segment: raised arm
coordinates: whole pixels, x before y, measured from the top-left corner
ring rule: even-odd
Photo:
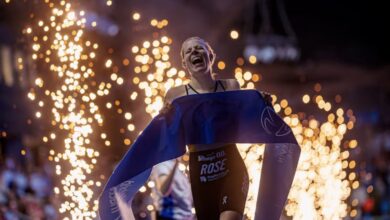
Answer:
[[[160,109],[160,113],[166,113],[170,109],[172,101],[176,98],[183,95],[184,94],[184,90],[183,86],[177,86],[179,87],[174,87],[168,90],[165,95],[164,100],[164,104],[161,110]]]
[[[163,172],[161,173],[157,172],[156,182],[156,186],[158,190],[162,193],[163,196],[167,196],[170,194],[173,181],[178,164],[178,162],[176,159],[173,166],[169,171],[170,172]],[[158,164],[157,166],[159,166]],[[157,168],[158,170],[158,167]]]
[[[222,80],[224,87],[225,85],[226,90],[240,90],[241,88],[239,82],[235,79],[225,79],[223,80]],[[262,91],[259,91],[260,93],[263,97],[267,104],[267,105],[272,106],[272,98],[270,93]]]
[[[225,90],[229,91],[234,90],[239,90],[241,89],[240,86],[239,82],[235,79],[219,79],[222,83],[223,87],[224,85]]]

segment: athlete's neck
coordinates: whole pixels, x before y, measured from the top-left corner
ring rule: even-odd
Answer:
[[[199,90],[211,92],[215,89],[215,80],[211,77],[211,73],[207,74],[206,73],[204,74],[199,74],[195,75],[195,74],[191,76],[190,84],[194,89]]]

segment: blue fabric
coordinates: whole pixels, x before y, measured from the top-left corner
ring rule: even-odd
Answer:
[[[174,210],[173,212],[174,207],[175,203],[174,205],[173,199],[171,195],[164,197],[162,203],[162,208],[159,214],[159,215],[163,217],[168,218],[174,219]]]
[[[292,131],[274,111],[272,107],[267,106],[260,93],[255,90],[232,91],[191,95],[176,98],[172,103],[172,107],[167,113],[157,115],[144,130],[120,162],[109,179],[99,199],[99,212],[101,219],[133,219],[128,216],[131,211],[131,201],[133,196],[149,177],[151,168],[158,163],[178,157],[185,153],[185,146],[189,144],[237,143],[259,143],[288,144],[296,147],[273,147],[265,152],[265,166],[271,170],[275,167],[279,170],[271,171],[262,170],[262,179],[257,210],[262,210],[256,213],[256,219],[278,219],[283,208],[295,171],[300,151]],[[271,211],[267,209],[265,201],[275,202],[275,206]],[[263,178],[271,180],[264,184]],[[275,196],[273,192],[277,193],[283,191],[280,195]],[[282,186],[283,190],[277,189]],[[267,213],[265,217],[263,213]]]

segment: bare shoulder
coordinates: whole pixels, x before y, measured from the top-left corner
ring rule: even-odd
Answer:
[[[220,80],[224,86],[226,90],[240,90],[240,86],[237,80],[233,78],[229,79],[220,79]]]
[[[176,98],[181,96],[185,95],[185,90],[184,85],[180,85],[180,86],[170,88],[166,93],[165,96],[165,102],[170,103]]]

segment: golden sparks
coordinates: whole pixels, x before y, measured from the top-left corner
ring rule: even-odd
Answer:
[[[99,45],[83,37],[85,21],[84,11],[76,12],[69,1],[62,0],[58,5],[47,3],[52,13],[47,19],[38,20],[35,25],[28,26],[23,30],[27,37],[33,39],[32,50],[32,59],[50,66],[50,76],[40,76],[35,79],[35,87],[28,93],[28,97],[37,104],[40,110],[35,113],[36,118],[42,118],[52,122],[52,130],[42,138],[43,143],[62,140],[61,150],[51,149],[49,159],[55,163],[56,174],[61,178],[60,185],[54,188],[55,194],[61,194],[64,198],[59,211],[65,215],[70,215],[72,219],[94,219],[97,215],[97,203],[94,191],[102,185],[101,181],[94,180],[91,174],[98,163],[100,153],[90,144],[95,127],[103,125],[103,118],[95,101],[100,97],[108,95],[113,85],[119,86],[127,83],[132,85],[128,95],[130,102],[140,99],[145,103],[145,112],[152,117],[157,115],[163,105],[163,96],[168,89],[185,84],[188,80],[184,71],[173,67],[170,61],[172,39],[163,30],[169,23],[167,19],[160,20],[151,19],[150,24],[155,31],[150,39],[146,39],[130,47],[129,57],[120,61],[124,66],[129,66],[133,71],[129,78],[113,70],[114,61],[108,58],[103,65],[112,72],[108,73],[110,83],[104,82],[98,83],[94,81],[95,73],[93,69]],[[353,189],[359,186],[356,173],[347,171],[356,167],[356,162],[349,160],[349,149],[355,149],[359,143],[355,140],[343,140],[346,133],[353,128],[356,121],[353,111],[335,107],[330,101],[327,101],[319,94],[323,89],[319,83],[314,86],[315,95],[306,94],[300,97],[304,104],[314,104],[326,117],[327,121],[320,121],[301,112],[296,114],[286,98],[279,101],[277,96],[273,96],[274,108],[292,129],[302,150],[294,183],[291,189],[285,211],[287,215],[297,219],[338,219],[347,216],[347,206],[345,201]],[[257,193],[261,170],[264,145],[239,144],[238,147],[250,174],[250,188],[245,210],[248,219],[253,219],[256,205]],[[262,74],[244,70],[244,59],[238,57],[234,75],[243,89],[255,89],[255,83],[259,83],[263,78]],[[127,125],[119,131],[140,132],[134,123],[135,112],[120,107],[122,103],[118,100],[101,104],[108,109],[115,108],[118,114],[122,114]],[[105,132],[98,135],[106,147],[111,146],[112,142]],[[184,171],[188,170],[188,155],[184,155],[179,168]],[[152,180],[139,189],[143,193],[156,186]],[[131,14],[133,21],[139,21],[142,17],[138,11]],[[223,71],[228,64],[220,60],[216,66]],[[231,39],[238,39],[239,33],[233,29],[230,33]],[[122,144],[129,146],[133,141],[125,137]],[[257,61],[256,57],[250,57],[248,62],[254,65]],[[43,106],[51,110],[48,115],[43,112]],[[338,104],[341,100],[341,95],[334,98]],[[114,2],[106,0],[107,6],[111,6]],[[98,22],[92,21],[91,26],[97,26]],[[154,206],[148,206],[147,210],[154,210]]]
[[[95,180],[91,174],[96,166],[99,153],[91,144],[91,137],[94,132],[93,128],[102,125],[103,121],[98,106],[95,102],[98,97],[109,94],[108,84],[104,83],[96,85],[94,78],[95,74],[93,68],[98,44],[90,42],[84,38],[84,26],[86,22],[83,11],[77,12],[72,7],[71,2],[62,0],[57,4],[46,2],[51,14],[25,30],[25,34],[35,40],[32,46],[32,58],[37,62],[49,67],[48,73],[35,79],[36,87],[31,89],[28,95],[30,99],[37,102],[39,107],[45,106],[51,111],[46,115],[39,111],[36,112],[35,116],[52,122],[51,132],[43,138],[43,142],[51,141],[62,146],[50,150],[49,160],[54,161],[56,174],[60,177],[59,185],[54,188],[55,194],[62,195],[62,202],[59,208],[59,212],[74,219],[93,219],[97,217],[97,201],[94,191],[101,186],[100,182]],[[110,66],[112,62],[108,59],[105,66]],[[111,0],[106,3],[110,5]],[[47,34],[50,30],[51,35]]]

